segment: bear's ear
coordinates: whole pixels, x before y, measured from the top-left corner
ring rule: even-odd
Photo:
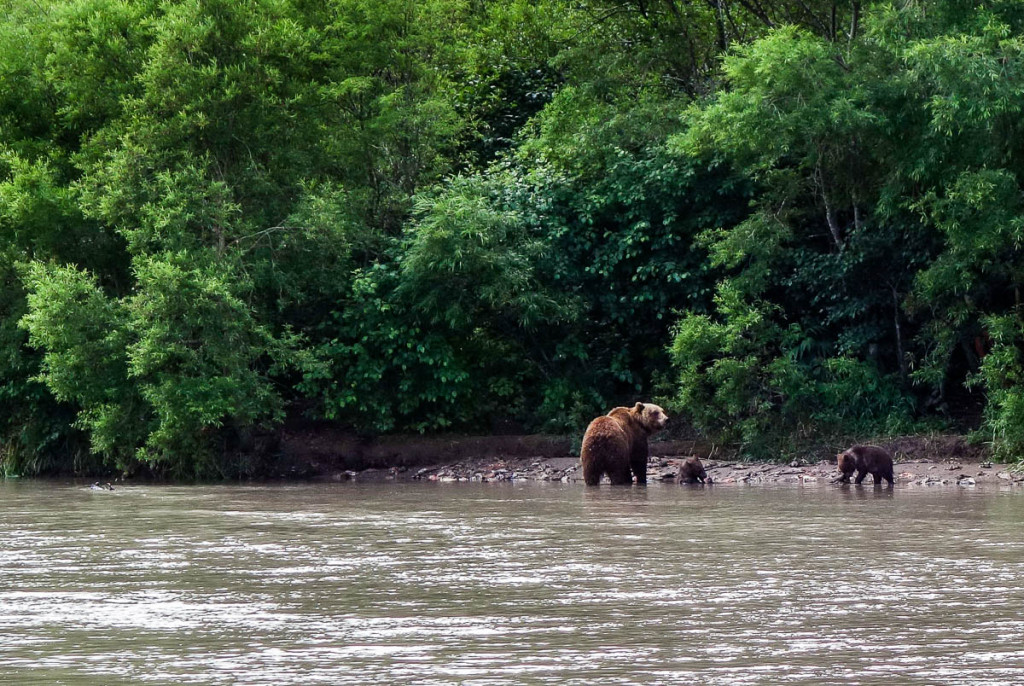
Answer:
[[[634,408],[634,411],[638,412],[642,412],[644,408],[644,404],[641,402],[637,402]]]

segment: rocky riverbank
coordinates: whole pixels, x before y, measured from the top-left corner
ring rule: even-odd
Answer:
[[[471,460],[413,468],[407,467],[373,468],[359,471],[349,470],[332,475],[333,480],[377,481],[381,480],[459,482],[541,481],[569,483],[582,482],[578,459],[573,457],[535,459],[517,458],[490,460]],[[975,486],[981,484],[1024,485],[1024,473],[1001,464],[952,459],[940,461],[918,460],[895,463],[896,483],[922,486],[942,485]],[[835,463],[825,461],[803,465],[790,464],[752,463],[711,459],[702,461],[715,484],[832,484],[838,475]],[[650,482],[674,482],[679,463],[685,458],[651,457],[648,474]]]
[[[474,482],[531,481],[582,483],[579,461],[570,437],[543,435],[515,436],[395,436],[365,441],[327,427],[312,431],[306,429],[284,436],[281,477],[320,480]],[[652,441],[648,473],[649,482],[674,481],[679,463],[688,455],[699,455],[712,479],[720,485],[776,483],[829,484],[838,476],[834,454],[847,446],[822,446],[773,462],[744,462],[731,455],[729,449],[698,441]],[[1024,484],[1024,474],[1005,464],[992,464],[984,446],[968,443],[962,435],[909,436],[875,441],[894,455],[896,484],[939,485]]]

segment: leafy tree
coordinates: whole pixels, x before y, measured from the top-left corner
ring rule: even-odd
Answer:
[[[707,234],[714,261],[724,270],[720,290],[731,294],[728,308],[719,307],[716,320],[695,314],[683,317],[675,344],[684,403],[693,384],[727,387],[726,381],[708,371],[737,358],[725,346],[704,370],[679,358],[697,332],[741,326],[748,311],[771,313],[779,330],[801,332],[788,342],[778,335],[759,338],[762,369],[785,357],[802,360],[805,374],[829,368],[838,353],[875,369],[872,387],[904,390],[878,392],[893,399],[895,414],[863,394],[843,393],[861,416],[876,418],[860,434],[907,425],[899,417],[909,406],[924,412],[962,381],[972,362],[957,358],[958,344],[978,333],[979,312],[975,305],[963,306],[962,295],[983,297],[992,284],[973,275],[995,269],[1013,287],[1012,253],[1017,186],[1012,153],[1016,146],[1016,94],[1011,94],[1013,76],[1000,65],[1015,63],[1018,43],[997,10],[982,12],[951,7],[937,18],[909,8],[882,8],[865,17],[863,40],[843,48],[796,29],[781,29],[738,51],[724,62],[730,89],[688,111],[689,128],[675,143],[690,154],[715,151],[740,164],[762,187],[750,220]],[[765,422],[779,414],[827,428],[809,407],[793,410],[794,393],[785,393],[766,403],[754,403]],[[855,389],[862,375],[855,374],[835,388]],[[832,394],[835,381],[810,396],[817,401]]]
[[[0,468],[9,474],[59,470],[144,469],[184,476],[254,473],[254,437],[303,412],[362,431],[523,429],[574,430],[607,406],[665,393],[707,433],[767,456],[831,436],[876,434],[935,424],[974,429],[1004,457],[1020,456],[1021,245],[1021,74],[1024,9],[1010,0],[893,5],[827,0],[511,0],[499,3],[393,0],[251,0],[92,0],[9,2],[0,29]]]
[[[347,416],[358,425],[371,430],[410,429],[420,430],[485,425],[500,418],[524,418],[525,388],[542,382],[544,364],[538,339],[548,341],[541,331],[575,318],[574,302],[545,284],[539,271],[544,248],[537,231],[513,205],[517,182],[510,175],[456,177],[446,185],[418,198],[413,222],[404,236],[393,245],[394,261],[361,271],[354,286],[360,305],[336,314],[336,336],[321,348],[321,354],[332,363],[324,379],[312,374],[306,385],[324,394],[328,417]]]
[[[78,425],[89,432],[93,450],[108,456],[118,468],[129,468],[135,448],[140,444],[148,429],[148,418],[138,393],[128,381],[127,330],[125,325],[128,315],[122,303],[108,298],[90,274],[75,267],[62,267],[36,263],[27,268],[25,278],[29,290],[28,311],[21,323],[29,333],[29,344],[45,350],[40,376],[58,400],[75,403],[79,408]]]
[[[352,269],[358,261],[372,259],[399,226],[414,188],[443,174],[464,126],[448,103],[443,75],[428,66],[432,39],[450,19],[439,6],[342,0],[317,7],[287,1],[165,3],[83,0],[9,12],[0,46],[13,56],[0,76],[23,95],[0,104],[9,173],[3,189],[13,260],[38,262],[25,270],[28,301],[15,281],[4,294],[13,345],[22,334],[12,326],[20,317],[45,362],[41,375],[56,396],[79,407],[78,425],[88,430],[94,449],[125,470],[137,456],[150,466],[183,474],[205,474],[220,468],[209,456],[225,450],[231,436],[282,418],[283,398],[269,376],[293,377],[299,339],[291,334],[292,322],[312,332],[330,304],[351,297]],[[20,361],[8,387],[15,396],[33,373]],[[92,364],[97,345],[116,368]],[[40,359],[24,348],[13,360]],[[61,327],[80,332],[75,339],[60,336]]]

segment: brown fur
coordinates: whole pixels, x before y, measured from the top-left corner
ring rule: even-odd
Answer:
[[[892,456],[883,448],[871,445],[856,445],[837,455],[838,468],[841,473],[840,482],[848,483],[852,474],[857,471],[855,484],[861,484],[868,474],[872,474],[874,484],[881,484],[883,479],[888,480],[890,487],[894,484]]]
[[[645,484],[648,454],[648,436],[664,428],[667,417],[660,406],[638,402],[631,408],[617,407],[604,416],[598,417],[591,422],[584,435],[581,451],[581,458],[584,480],[587,485],[598,485],[603,474],[607,474],[612,484],[631,484],[635,475],[638,484]]]
[[[711,480],[699,458],[692,455],[679,464],[679,470],[676,479],[676,484],[711,483]]]

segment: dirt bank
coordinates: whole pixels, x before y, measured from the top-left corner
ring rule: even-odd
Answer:
[[[454,463],[424,466],[419,468],[399,467],[340,472],[331,476],[336,480],[350,479],[364,481],[387,480],[423,480],[447,482],[464,481],[488,482],[525,480],[582,483],[578,459],[573,457],[555,458],[515,458],[492,460],[467,460]],[[895,469],[896,484],[973,486],[983,484],[1024,485],[1024,473],[1012,470],[1006,465],[964,460],[922,461],[896,462]],[[709,475],[717,485],[786,483],[801,484],[831,484],[838,475],[835,464],[827,461],[797,466],[717,460],[704,460]],[[674,482],[680,458],[656,458],[650,459],[648,476],[651,482]]]
[[[286,435],[282,444],[285,457],[283,475],[329,481],[354,480],[368,481],[383,480],[474,481],[485,482],[519,480],[553,481],[567,483],[582,482],[578,457],[571,454],[572,439],[562,436],[452,436],[442,437],[396,436],[370,441],[329,428]],[[679,461],[689,455],[700,455],[710,476],[718,484],[796,483],[829,485],[837,475],[834,454],[840,446],[823,446],[778,463],[752,463],[730,458],[726,449],[697,441],[652,441],[648,473],[650,482],[674,481]],[[984,447],[970,444],[960,435],[933,435],[895,438],[876,442],[891,451],[896,458],[895,473],[897,483],[927,485],[1024,484],[1024,475],[1006,465],[990,463]]]

